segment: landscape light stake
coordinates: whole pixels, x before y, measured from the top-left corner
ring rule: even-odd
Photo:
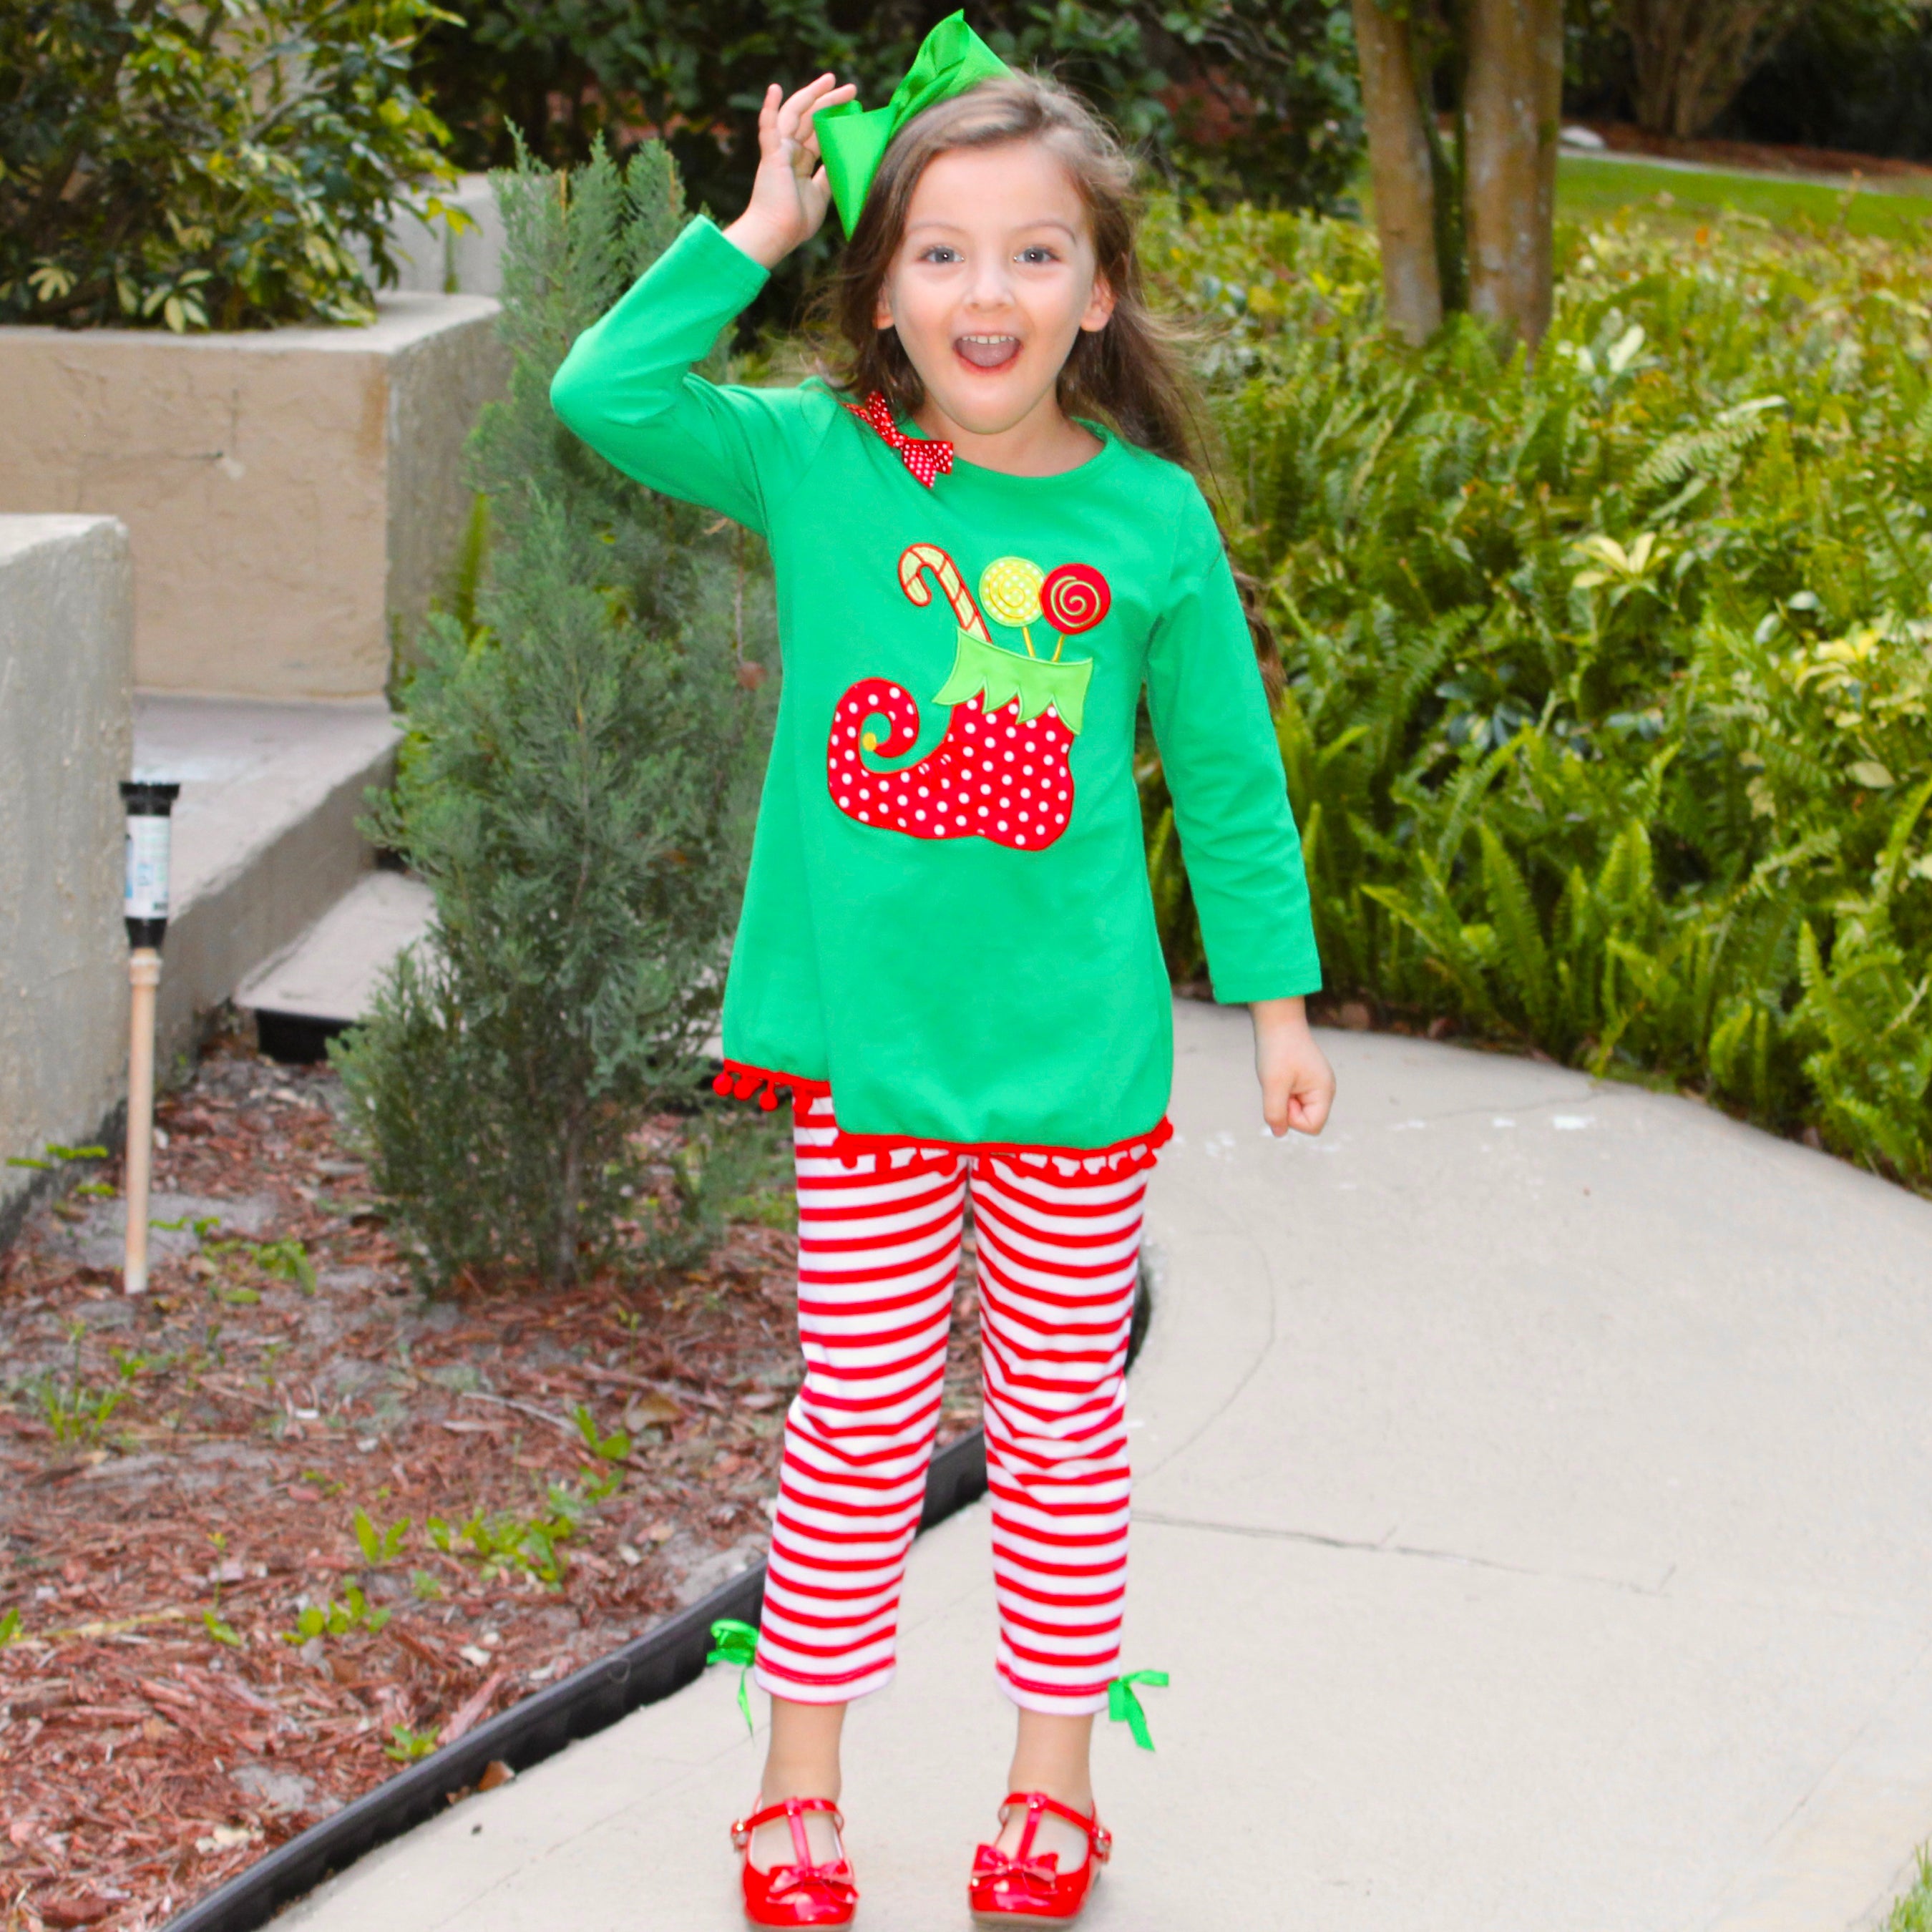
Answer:
[[[130,1294],[143,1293],[148,1286],[148,1237],[153,1124],[155,1002],[160,974],[160,952],[168,914],[172,808],[180,788],[176,782],[122,781],[120,789],[127,814],[124,913],[130,950],[130,1037],[124,1188],[126,1214],[124,1288]]]

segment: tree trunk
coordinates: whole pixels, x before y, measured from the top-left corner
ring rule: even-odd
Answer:
[[[1472,313],[1510,331],[1534,348],[1547,328],[1552,305],[1554,202],[1564,52],[1562,0],[1469,0],[1466,94],[1465,208]]]
[[[1443,313],[1442,290],[1437,260],[1434,182],[1408,22],[1372,0],[1353,0],[1387,315],[1390,328],[1411,343],[1423,342],[1440,327]]]
[[[1633,107],[1640,125],[1651,132],[1687,138],[1701,134],[1730,104],[1750,74],[1809,9],[1813,0],[1618,0],[1618,16],[1630,39],[1633,64]]]
[[[566,1114],[552,1251],[548,1274],[548,1285],[563,1287],[574,1286],[577,1280],[585,1134],[584,1123],[574,1109]]]

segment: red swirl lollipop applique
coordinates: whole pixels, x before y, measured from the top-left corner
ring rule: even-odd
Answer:
[[[1066,638],[1091,630],[1105,619],[1111,606],[1111,590],[1106,578],[1099,570],[1082,563],[1062,564],[1047,574],[1041,587],[1040,599],[1043,614],[1061,634],[1061,646]],[[1057,644],[1054,658],[1059,658],[1060,646]]]
[[[835,806],[860,823],[927,840],[979,838],[1018,850],[1043,850],[1062,836],[1072,814],[1073,780],[1066,754],[1081,726],[1092,659],[1061,660],[1066,638],[1091,630],[1106,616],[1112,597],[1105,576],[1088,565],[1068,564],[1047,574],[1025,557],[1001,556],[982,572],[977,604],[951,557],[938,546],[916,543],[901,556],[898,577],[908,600],[923,608],[934,601],[927,578],[944,595],[958,634],[952,670],[932,701],[952,706],[945,738],[911,766],[882,769],[872,760],[904,754],[919,737],[919,707],[910,693],[884,680],[868,677],[850,686],[838,702],[827,746],[827,781]],[[993,642],[987,616],[1022,634],[1024,655]],[[1032,627],[1046,620],[1059,634],[1050,659],[1035,649]]]

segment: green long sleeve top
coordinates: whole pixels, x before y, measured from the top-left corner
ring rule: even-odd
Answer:
[[[691,371],[765,281],[766,272],[700,218],[571,351],[550,390],[563,422],[620,469],[656,490],[731,517],[766,539],[775,566],[784,680],[723,1007],[724,1050],[739,1090],[829,1088],[849,1144],[880,1136],[953,1148],[1143,1153],[1163,1136],[1172,1061],[1171,997],[1150,901],[1132,759],[1138,696],[1144,683],[1218,999],[1232,1003],[1307,993],[1321,983],[1301,857],[1267,703],[1235,587],[1210,513],[1190,475],[1102,429],[1100,453],[1068,473],[1016,476],[958,460],[928,485],[914,472],[935,446],[907,454],[821,382],[773,389],[712,385]]]

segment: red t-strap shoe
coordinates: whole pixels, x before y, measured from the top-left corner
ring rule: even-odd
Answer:
[[[1102,1864],[1110,1857],[1112,1838],[1095,1816],[1084,1816],[1041,1792],[1010,1794],[1001,1807],[1002,1824],[1012,1807],[1024,1805],[1028,1814],[1017,1847],[1010,1854],[993,1844],[982,1844],[976,1849],[969,1892],[970,1904],[976,1922],[986,1926],[1070,1927],[1082,1910]],[[1040,1819],[1048,1812],[1084,1831],[1088,1840],[1088,1856],[1076,1872],[1060,1873],[1057,1852],[1033,1853]]]
[[[823,1798],[788,1797],[734,1822],[730,1828],[734,1846],[745,1855],[742,1870],[746,1916],[754,1925],[773,1928],[840,1927],[851,1924],[858,1895],[850,1866],[842,1854],[828,1864],[814,1864],[803,1821],[803,1814],[818,1811],[830,1814],[836,1830],[842,1832],[844,1820],[834,1803]],[[795,1862],[760,1871],[751,1862],[748,1850],[752,1834],[764,1824],[782,1817],[789,1822]]]

